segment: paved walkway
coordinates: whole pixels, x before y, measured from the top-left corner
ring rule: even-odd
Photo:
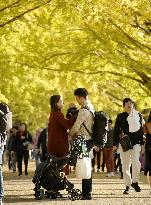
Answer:
[[[54,205],[81,205],[79,204],[87,205],[91,204],[96,205],[136,205],[134,204],[140,205],[138,204],[145,205],[151,205],[151,195],[147,194],[149,193],[149,185],[144,182],[143,175],[141,176],[141,180],[140,184],[142,189],[142,193],[137,193],[132,189],[129,195],[127,196],[122,194],[124,187],[123,180],[119,179],[119,176],[110,179],[106,178],[104,174],[100,175],[99,176],[96,172],[94,175],[93,184],[93,199],[89,201],[71,201],[68,199],[67,192],[63,190],[63,198],[61,199],[53,200],[49,200],[47,199],[39,201],[35,200],[33,196],[33,189],[34,187],[31,181],[31,176],[28,176],[28,178],[23,177],[17,177],[17,174],[13,175],[11,172],[11,174],[7,174],[4,185],[5,187],[5,192],[4,205],[6,204],[13,205],[32,205],[36,204],[49,205],[47,204]],[[75,188],[80,188],[81,190],[81,180],[78,180],[74,178],[70,178],[72,179],[68,180],[75,184]]]

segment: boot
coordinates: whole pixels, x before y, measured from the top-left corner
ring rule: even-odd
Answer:
[[[91,199],[92,185],[92,177],[89,179],[82,179],[82,200],[90,200]]]

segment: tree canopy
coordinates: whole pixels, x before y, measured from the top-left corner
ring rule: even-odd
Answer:
[[[108,113],[114,119],[117,113],[122,110],[122,102],[123,98],[129,96],[133,98],[137,105],[139,110],[151,107],[151,20],[150,16],[151,10],[151,0],[49,0],[0,0],[0,7],[0,77],[1,81],[0,86],[0,100],[9,103],[13,112],[14,119],[18,118],[28,123],[32,129],[45,124],[48,118],[49,112],[49,99],[51,95],[60,93],[63,97],[67,108],[69,102],[74,101],[73,91],[78,87],[84,87],[88,89],[91,100],[97,110],[103,110]]]

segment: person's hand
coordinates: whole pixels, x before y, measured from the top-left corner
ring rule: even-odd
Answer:
[[[23,146],[27,146],[29,143],[29,141],[27,141],[23,143]]]
[[[141,149],[140,154],[143,155],[145,151],[144,145],[141,145]]]
[[[117,149],[117,147],[115,146],[113,146],[113,151],[114,153]]]
[[[22,136],[19,138],[24,139],[25,139],[25,136]]]
[[[97,152],[101,151],[100,150],[100,147],[96,146],[94,146],[94,150]]]
[[[36,149],[35,152],[36,150],[36,154],[41,154],[41,149]]]

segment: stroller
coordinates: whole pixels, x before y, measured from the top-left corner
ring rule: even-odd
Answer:
[[[68,190],[68,198],[73,201],[75,200],[79,200],[82,198],[82,194],[80,190],[79,189],[75,189],[73,184],[67,180],[67,179],[62,171],[63,167],[68,164],[69,165],[75,163],[77,158],[82,156],[83,158],[87,153],[87,148],[85,138],[84,136],[78,136],[73,142],[70,153],[67,156],[59,158],[51,155],[48,155],[47,159],[39,165],[35,171],[32,182],[35,184],[34,192],[35,199],[41,199],[45,198],[56,199],[57,197],[61,197],[61,195],[58,191],[66,189],[67,192]]]

